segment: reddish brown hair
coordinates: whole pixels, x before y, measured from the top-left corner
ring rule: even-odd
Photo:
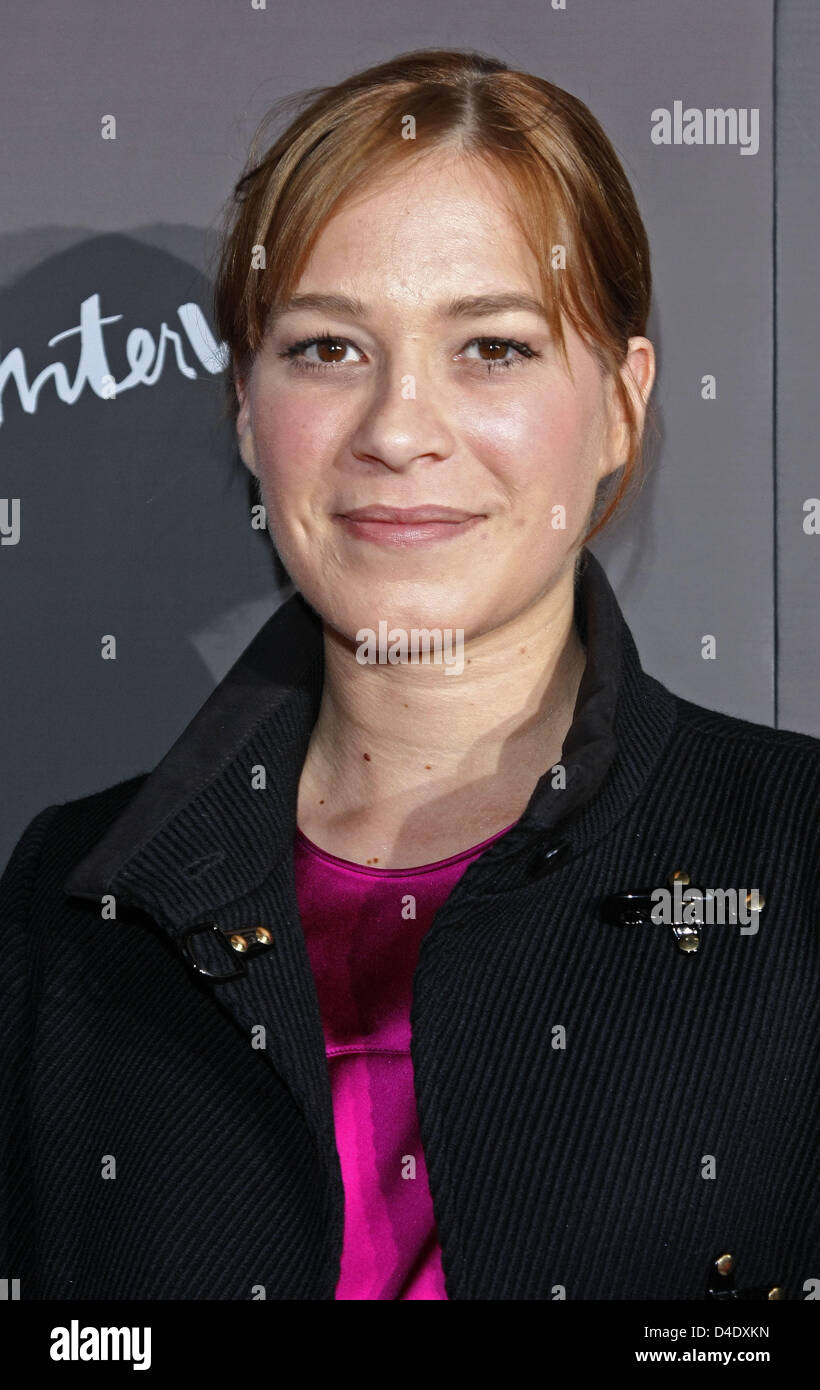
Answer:
[[[536,76],[512,70],[498,60],[462,50],[418,50],[358,73],[332,86],[310,90],[274,104],[258,128],[243,173],[229,202],[215,277],[215,324],[230,353],[232,409],[237,409],[232,375],[245,376],[262,342],[271,305],[285,304],[296,286],[318,236],[345,195],[441,146],[483,161],[503,177],[512,194],[510,210],[540,268],[543,306],[553,335],[568,366],[561,316],[563,312],[613,379],[628,422],[630,446],[627,464],[601,483],[587,540],[603,528],[643,476],[643,430],[620,372],[630,337],[645,334],[651,296],[650,252],[646,233],[630,184],[608,137],[586,106],[568,92]],[[298,112],[268,147],[264,148],[270,124],[295,106]],[[553,268],[553,247],[565,247],[565,268]],[[254,248],[264,247],[264,269],[255,269]]]

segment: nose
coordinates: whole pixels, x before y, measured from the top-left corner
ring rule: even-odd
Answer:
[[[387,468],[395,472],[405,472],[417,463],[439,462],[451,457],[453,450],[453,435],[446,418],[445,403],[420,359],[420,352],[410,352],[384,366],[365,405],[350,445],[354,457],[361,462]]]

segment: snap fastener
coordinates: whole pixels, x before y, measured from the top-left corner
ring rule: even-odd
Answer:
[[[600,907],[604,919],[610,926],[638,926],[651,923],[651,913],[652,905],[650,893],[644,889],[612,895],[602,900]]]
[[[536,878],[541,877],[557,869],[567,860],[571,853],[571,844],[567,839],[548,842],[539,846],[530,859],[528,867],[529,878]]]
[[[255,926],[238,930],[212,922],[192,924],[180,933],[180,941],[183,951],[194,971],[198,974],[218,982],[239,978],[246,973],[245,959],[269,950],[274,940],[272,931],[264,926]],[[241,964],[232,959],[232,968],[222,973],[208,968],[195,954],[193,941],[199,934],[219,942],[220,949],[233,957],[235,952],[243,957]]]
[[[208,969],[198,958],[194,948],[194,938],[203,935],[220,943],[220,949],[230,953],[230,946],[226,935],[216,922],[194,923],[182,931],[180,935],[181,948],[191,967],[196,974],[218,982],[235,979],[244,975],[246,968],[243,961],[241,967],[219,972]]]
[[[679,949],[685,953],[693,953],[698,951],[700,946],[700,934],[696,928],[688,924],[677,924],[672,928]],[[677,883],[684,887],[691,885],[691,877],[689,872],[683,869],[679,869],[672,872],[668,881],[672,888]]]
[[[737,1297],[734,1282],[733,1256],[729,1253],[724,1253],[712,1261],[707,1279],[706,1299],[717,1301],[734,1301]]]
[[[707,1280],[706,1300],[715,1301],[741,1301],[782,1300],[786,1298],[786,1290],[781,1286],[768,1282],[754,1287],[735,1288],[734,1260],[731,1254],[725,1253],[713,1260]]]
[[[693,927],[686,925],[672,927],[679,949],[686,953],[695,952],[699,949],[700,943],[700,937],[698,932]]]

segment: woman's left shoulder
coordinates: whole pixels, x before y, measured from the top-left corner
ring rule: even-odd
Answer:
[[[683,781],[688,775],[719,800],[729,797],[738,805],[746,802],[750,816],[768,808],[775,813],[788,814],[789,808],[806,825],[820,829],[820,739],[801,731],[773,727],[709,708],[675,695],[676,716],[668,757],[680,767]]]
[[[804,732],[771,726],[724,713],[675,695],[678,730],[683,735],[692,735],[706,742],[756,750],[761,753],[767,748],[776,749],[784,755],[803,755],[816,762],[820,759],[820,739]]]

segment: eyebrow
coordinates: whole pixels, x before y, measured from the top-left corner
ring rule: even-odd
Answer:
[[[464,296],[452,298],[435,306],[435,311],[439,317],[452,319],[485,316],[511,310],[522,310],[535,313],[543,319],[547,318],[542,303],[536,298],[528,294],[513,292]],[[269,321],[272,325],[285,313],[301,310],[314,310],[349,318],[366,319],[371,311],[359,298],[333,293],[304,293],[293,295],[284,306],[274,306],[270,314]]]

